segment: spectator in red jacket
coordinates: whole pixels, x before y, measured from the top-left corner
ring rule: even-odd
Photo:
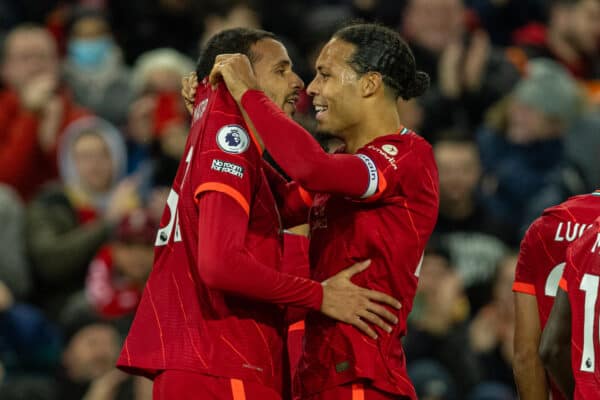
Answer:
[[[114,241],[100,250],[90,265],[86,281],[86,296],[93,309],[104,318],[116,318],[128,316],[132,316],[141,298],[143,287],[152,268],[154,249],[154,241],[158,227],[158,221],[153,220],[150,215],[139,208],[125,217],[119,224]]]
[[[56,156],[57,140],[66,125],[87,112],[71,101],[67,90],[60,81],[59,59],[56,44],[52,36],[43,28],[33,25],[22,25],[13,29],[7,36],[4,43],[0,68],[1,77],[5,90],[0,91],[0,182],[4,182],[14,187],[25,200],[29,200],[43,183],[58,177]]]

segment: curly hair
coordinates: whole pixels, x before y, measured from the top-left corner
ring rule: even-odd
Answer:
[[[239,28],[235,28],[222,31],[211,37],[202,50],[197,63],[196,71],[197,75],[200,79],[208,75],[212,68],[217,55],[225,53],[237,53],[246,54],[252,63],[257,61],[256,55],[252,53],[251,46],[257,42],[264,39],[277,39],[273,33],[257,29]]]
[[[401,97],[406,100],[422,95],[429,88],[430,78],[425,72],[417,70],[414,56],[410,48],[396,31],[381,25],[370,23],[356,23],[339,29],[333,36],[356,46],[356,50],[348,62],[355,71],[361,75],[371,71],[381,73],[383,81],[387,88],[391,89],[396,98]]]

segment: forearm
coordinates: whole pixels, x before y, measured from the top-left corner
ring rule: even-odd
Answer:
[[[219,217],[199,219],[198,250],[199,258],[198,263],[199,275],[207,286],[239,296],[281,305],[295,306],[317,310],[321,309],[322,297],[322,287],[320,283],[307,279],[280,272],[263,264],[254,258],[244,246],[247,227],[247,216],[234,200],[225,194],[217,192],[208,192],[201,196],[199,202],[199,215],[211,215]],[[229,229],[222,229],[225,225]]]
[[[571,363],[571,348],[570,343],[562,346],[557,346],[549,351],[550,353],[545,363],[546,368],[553,380],[567,399],[572,399],[575,385],[574,380]]]
[[[292,179],[296,181],[305,189],[314,192],[326,192],[355,197],[360,197],[365,193],[369,185],[369,173],[363,161],[354,155],[344,154],[327,154],[313,137],[299,125],[289,118],[262,92],[249,89],[242,98],[241,104],[251,122],[265,146],[274,159]]]
[[[515,358],[513,364],[513,370],[519,398],[522,400],[547,400],[549,395],[548,385],[544,367],[540,358],[535,350],[529,351],[521,351],[515,348]]]

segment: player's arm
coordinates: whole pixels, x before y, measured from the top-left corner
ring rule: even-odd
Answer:
[[[327,154],[309,132],[292,120],[269,99],[262,91],[254,90],[247,90],[241,99],[240,103],[244,111],[244,115],[274,159],[293,180],[298,182],[300,186],[311,192],[328,192],[357,198],[371,196],[377,189],[378,173],[374,164],[369,158],[350,154]],[[276,132],[285,132],[285,140],[281,140],[281,136]]]
[[[538,354],[541,332],[536,296],[520,292],[514,292],[515,311],[514,352],[513,370],[520,400],[547,400],[549,394],[546,376],[543,364]]]
[[[571,363],[571,311],[568,295],[561,287],[558,291],[550,316],[543,332],[539,352],[544,365],[562,392],[568,399],[572,399],[575,385]]]
[[[359,287],[351,283],[350,278],[368,267],[367,263],[359,263],[339,273],[321,284],[315,281],[279,272],[262,264],[252,256],[245,246],[248,221],[248,210],[245,205],[228,194],[212,191],[201,193],[198,199],[199,214],[198,255],[198,269],[200,277],[208,287],[225,291],[236,295],[276,304],[298,306],[320,311],[330,317],[353,325],[371,337],[377,337],[376,333],[365,321],[372,323],[389,332],[390,327],[383,319],[396,324],[397,318],[378,302],[400,308],[399,302],[388,295]]]

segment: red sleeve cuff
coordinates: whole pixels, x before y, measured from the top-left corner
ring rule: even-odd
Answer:
[[[323,298],[323,289],[322,285],[318,282],[306,279],[308,280],[305,281],[310,282],[309,290],[310,290],[308,309],[309,308],[316,311],[320,311],[322,306]]]
[[[562,276],[559,282],[559,287],[564,291],[568,293],[568,285],[566,279],[563,277]]]

